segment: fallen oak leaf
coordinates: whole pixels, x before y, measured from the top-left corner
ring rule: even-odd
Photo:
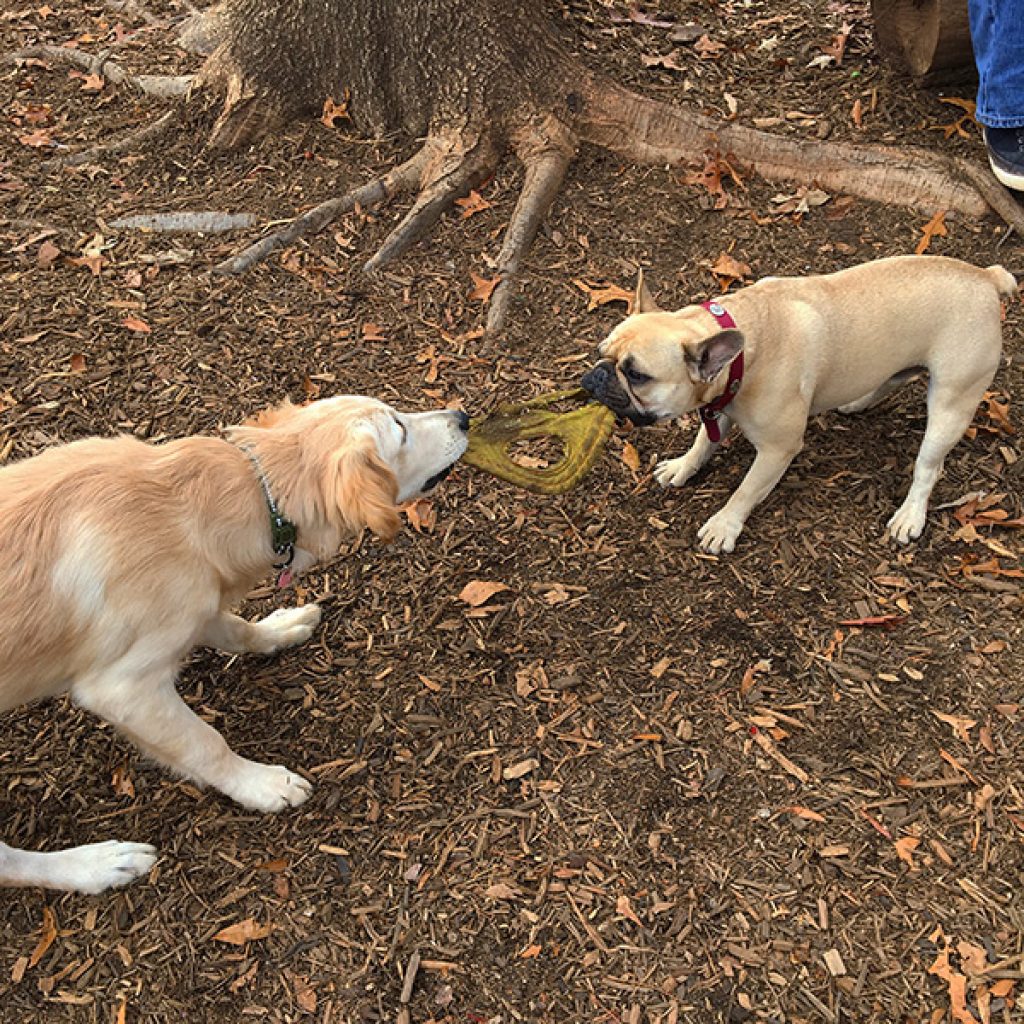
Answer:
[[[827,820],[823,815],[806,807],[798,805],[792,805],[781,808],[782,812],[791,814],[802,819],[819,823],[823,823]]]
[[[970,744],[970,739],[969,730],[973,728],[977,725],[977,721],[963,716],[948,714],[933,710],[932,713],[941,721],[951,726],[955,736],[963,742]]]
[[[943,237],[948,235],[948,230],[945,223],[946,210],[941,210],[936,212],[930,220],[921,228],[922,236],[915,249],[915,254],[920,255],[926,252],[929,248],[933,237],[938,236]]]
[[[475,214],[492,207],[492,203],[483,197],[475,190],[471,190],[466,197],[456,199],[454,203],[462,209],[461,219],[465,220]]]
[[[129,330],[137,333],[148,334],[152,333],[152,328],[144,321],[140,318],[132,316],[128,316],[122,322],[122,326]]]
[[[508,585],[496,582],[472,581],[465,585],[459,595],[459,599],[474,608],[482,605],[496,593],[509,590]]]
[[[330,95],[325,99],[320,120],[327,128],[334,129],[336,120],[351,120],[348,108],[349,95],[347,89],[340,103],[336,103]]]
[[[752,271],[749,265],[738,260],[723,250],[714,264],[710,267],[711,273],[718,278],[720,287],[725,290],[734,282],[749,279]]]
[[[913,836],[908,836],[894,841],[894,846],[900,859],[906,863],[912,872],[917,870],[913,857],[913,853],[920,843],[920,839]]]
[[[265,938],[271,934],[274,926],[270,923],[263,925],[257,923],[254,918],[247,918],[219,931],[213,936],[213,940],[231,945],[242,946],[248,942]]]
[[[634,293],[613,284],[607,284],[596,286],[592,286],[579,279],[574,279],[573,283],[588,296],[587,312],[611,302],[621,301],[626,303],[628,313],[633,313],[633,305]]]
[[[496,900],[510,900],[517,899],[521,895],[519,890],[512,886],[502,882],[491,884],[484,892],[485,898]]]
[[[473,280],[474,285],[468,295],[469,300],[481,301],[485,303],[489,301],[493,292],[501,280],[501,274],[496,275],[492,278],[484,278],[472,272],[470,275]]]
[[[28,966],[32,969],[40,962],[52,945],[57,936],[57,922],[53,911],[49,907],[43,906],[43,919],[40,937],[29,959]]]

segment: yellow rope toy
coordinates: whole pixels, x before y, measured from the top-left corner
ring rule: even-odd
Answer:
[[[582,388],[543,395],[524,402],[501,405],[493,416],[473,421],[469,433],[469,445],[463,461],[523,488],[545,494],[560,494],[573,488],[595,464],[613,428],[616,416],[606,407],[593,401],[564,413],[550,411],[547,407],[563,401],[591,398]],[[509,450],[514,441],[553,436],[564,441],[564,454],[558,462],[546,468],[532,469],[518,464],[510,457]]]

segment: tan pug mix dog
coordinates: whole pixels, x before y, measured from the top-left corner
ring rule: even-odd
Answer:
[[[691,305],[674,312],[658,310],[640,276],[633,314],[611,332],[598,349],[604,358],[583,378],[583,386],[615,412],[641,425],[680,416],[721,398],[729,382],[731,365],[742,352],[743,375],[727,408],[716,416],[722,438],[734,421],[756,448],[756,460],[728,502],[697,531],[701,548],[712,553],[731,552],[751,510],[771,492],[801,448],[808,417],[834,408],[847,414],[869,408],[918,371],[928,370],[928,421],[907,498],[888,522],[888,535],[903,544],[919,537],[925,524],[928,500],[949,451],[960,440],[998,367],[1001,349],[1001,300],[1017,293],[1016,279],[1000,265],[982,269],[947,257],[902,256],[882,259],[828,275],[799,278],[768,278],[707,305]],[[703,425],[687,454],[660,462],[654,473],[661,486],[683,486],[707,461],[717,446]],[[736,326],[722,329],[730,315]]]

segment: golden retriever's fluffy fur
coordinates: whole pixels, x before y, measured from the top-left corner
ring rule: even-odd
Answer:
[[[192,437],[156,446],[128,437],[80,440],[0,470],[0,710],[69,691],[79,704],[111,722],[148,754],[186,777],[218,789],[247,807],[269,812],[300,803],[310,794],[309,783],[286,768],[249,761],[235,754],[215,730],[192,713],[175,691],[175,675],[184,656],[198,644],[235,652],[271,652],[307,639],[321,617],[317,605],[280,609],[258,622],[245,621],[229,611],[275,563],[268,507],[256,467],[257,463],[279,508],[298,530],[292,569],[299,572],[336,553],[342,541],[366,527],[389,541],[400,527],[398,504],[430,488],[465,451],[466,416],[453,410],[404,415],[373,399],[345,396],[296,407],[286,404],[228,432],[228,439]],[[156,851],[144,844],[112,842],[46,854],[21,851],[0,844],[0,884],[31,884],[93,892],[130,881],[150,868]]]

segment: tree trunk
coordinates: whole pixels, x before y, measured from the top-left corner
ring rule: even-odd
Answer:
[[[880,51],[902,64],[924,84],[937,84],[963,80],[976,75],[968,17],[967,0],[872,0],[872,12],[875,28],[875,38]]]
[[[295,117],[319,114],[327,98],[344,103],[355,124],[370,133],[399,132],[424,141],[416,154],[383,177],[325,203],[218,268],[233,273],[356,206],[378,205],[405,191],[417,194],[411,209],[367,264],[369,270],[399,255],[425,233],[456,200],[492,174],[509,150],[525,165],[525,183],[497,261],[501,282],[492,295],[487,326],[499,328],[507,312],[510,284],[581,143],[594,143],[630,160],[646,163],[700,163],[716,152],[771,179],[795,181],[932,212],[944,208],[979,217],[991,208],[1024,232],[1024,216],[1008,192],[979,167],[921,150],[897,150],[777,137],[738,123],[719,123],[694,111],[641,96],[586,68],[563,48],[545,18],[543,0],[222,0],[187,28],[194,48],[210,52],[195,85],[223,93],[224,103],[209,140],[214,148],[240,148]],[[944,9],[955,0],[931,0]]]

